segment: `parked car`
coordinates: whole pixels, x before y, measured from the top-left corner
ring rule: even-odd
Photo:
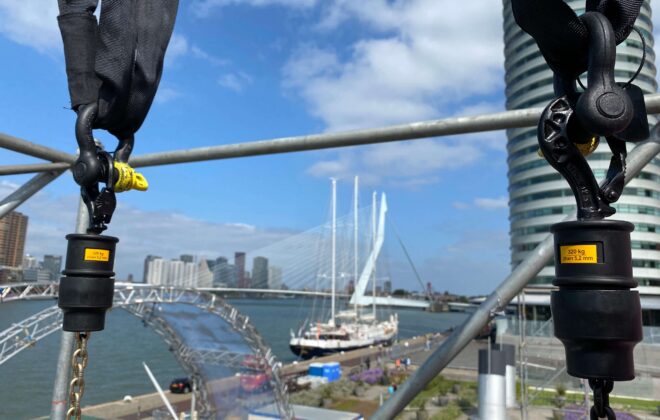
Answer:
[[[169,388],[172,393],[182,394],[187,393],[192,391],[192,386],[189,378],[177,378],[172,381]]]
[[[248,394],[266,390],[270,383],[271,369],[263,359],[248,354],[242,361],[240,375],[241,391]]]

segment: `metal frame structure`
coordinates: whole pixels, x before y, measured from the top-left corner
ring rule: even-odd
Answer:
[[[542,109],[532,108],[497,113],[419,122],[371,129],[293,137],[148,154],[134,157],[129,162],[135,167],[141,167],[294,152],[381,143],[534,126],[538,122]],[[459,353],[490,319],[495,311],[502,308],[515,296],[522,291],[525,286],[553,256],[552,238],[550,234],[487,298],[480,306],[429,358],[425,363],[374,415],[373,419],[391,419],[398,413]],[[69,167],[75,156],[30,142],[0,133],[0,147],[52,162],[50,163],[0,166],[0,175],[46,172],[54,179]],[[626,183],[660,152],[659,128],[655,127],[649,140],[637,144],[628,156]],[[50,182],[47,177],[37,176],[0,202],[0,218],[8,213]],[[648,114],[660,113],[660,93],[645,96]]]
[[[47,308],[15,324],[3,331],[0,331],[0,366],[23,350],[34,346],[37,342],[61,328],[63,315],[61,309],[56,305]]]
[[[38,300],[53,299],[57,298],[58,284],[54,283],[11,283],[13,284],[0,285],[0,303],[22,300]]]
[[[24,283],[13,283],[4,285],[0,285],[0,303],[18,300],[32,300],[57,298],[58,294],[58,283],[34,283],[26,282]],[[216,288],[212,287],[206,287],[204,288],[195,288],[195,291],[219,294],[243,293],[250,294],[269,294],[289,296],[310,296],[329,297],[332,293],[294,290],[251,289],[229,288],[220,287]],[[124,283],[114,283],[118,287],[154,287],[147,285]],[[337,293],[336,295],[343,298],[351,296],[344,293]]]
[[[119,285],[115,291],[113,306],[124,309],[141,319],[155,331],[170,348],[185,371],[194,378],[203,379],[197,367],[202,363],[238,367],[246,355],[210,349],[204,350],[190,348],[168,324],[165,320],[154,313],[154,305],[167,304],[187,304],[216,315],[226,322],[243,337],[255,356],[263,361],[269,371],[270,383],[281,415],[285,418],[292,418],[286,386],[281,379],[281,366],[254,326],[249,321],[249,317],[241,314],[233,307],[213,294],[194,290],[155,286],[129,285]],[[37,341],[62,328],[62,311],[56,305],[45,309],[30,317],[0,332],[0,366],[20,352],[35,345]],[[57,297],[57,285],[45,287],[33,287],[27,283],[15,286],[0,286],[0,288],[13,291],[10,295],[12,301],[53,299]],[[204,386],[198,388],[201,396],[200,401],[202,417],[213,414]]]

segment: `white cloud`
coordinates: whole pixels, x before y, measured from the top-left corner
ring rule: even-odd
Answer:
[[[198,17],[206,17],[210,15],[213,10],[229,6],[238,6],[243,5],[260,7],[269,6],[281,6],[299,8],[307,8],[313,6],[317,3],[317,0],[196,0],[192,2],[191,7],[192,12]]]
[[[475,207],[479,209],[490,211],[495,210],[508,209],[508,197],[504,196],[496,198],[487,198],[477,197],[470,203],[460,201],[456,201],[452,203],[452,207],[460,210],[469,209]]]
[[[223,66],[229,64],[229,60],[219,58],[209,53],[194,44],[191,48],[191,52],[194,57],[200,59],[204,60],[213,65],[219,66]]]
[[[218,82],[219,85],[235,92],[238,93],[242,92],[245,87],[246,86],[252,83],[252,78],[248,74],[238,71],[240,72],[226,73],[219,77]]]
[[[172,101],[183,96],[183,93],[178,90],[177,89],[161,85],[158,90],[155,99],[154,99],[157,104],[164,104]]]
[[[20,185],[16,183],[10,181],[4,180],[0,180],[0,192],[6,192],[6,194],[2,195],[3,197],[10,193],[14,190],[18,188]]]
[[[349,50],[349,58],[341,61],[339,51],[325,50],[307,45],[294,55],[284,70],[285,85],[294,88],[309,105],[311,112],[325,123],[329,130],[336,130],[389,124],[437,117],[466,98],[476,95],[485,95],[501,92],[503,85],[503,53],[501,3],[484,0],[457,2],[449,0],[416,0],[402,1],[370,0],[357,1],[335,0],[325,8],[325,17],[320,27],[335,30],[346,20],[355,20],[376,32],[373,36],[357,41]]]
[[[62,43],[57,23],[58,7],[56,1],[46,0],[0,0],[0,33],[17,43],[34,48],[40,52],[44,52],[61,47]]]
[[[508,209],[508,197],[503,196],[498,198],[475,198],[474,203],[476,207],[486,210],[491,210]]]
[[[330,131],[383,126],[458,115],[471,115],[504,110],[502,100],[483,100],[502,93],[503,87],[503,53],[501,4],[484,0],[457,2],[449,0],[418,0],[398,1],[376,0],[333,0],[322,5],[322,18],[317,28],[322,31],[337,31],[346,21],[354,21],[371,30],[371,35],[357,41],[346,51],[333,50],[306,43],[295,52],[283,69],[285,88],[301,96],[308,105],[309,112],[320,119]],[[474,164],[490,150],[503,151],[505,146],[502,132],[457,137],[386,144],[343,152],[334,159],[325,159],[311,166],[307,172],[316,176],[338,176],[356,173],[368,176],[375,182],[382,182],[387,178],[391,186],[412,187],[438,182],[438,171],[458,168]]]
[[[178,65],[182,57],[191,57],[205,62],[213,66],[224,66],[230,63],[230,61],[225,59],[220,58],[206,51],[197,45],[188,40],[186,36],[180,33],[174,33],[172,36],[166,52],[165,61],[167,66]]]
[[[269,229],[238,222],[226,223],[216,223],[195,219],[182,214],[160,211],[146,211],[120,204],[108,229],[107,234],[119,237],[120,241],[117,247],[116,270],[119,278],[125,278],[130,272],[139,280],[142,276],[144,257],[148,254],[158,255],[167,258],[173,258],[185,253],[212,258],[222,255],[230,256],[236,251],[249,251],[258,249],[291,236],[294,232],[281,229]],[[54,197],[46,192],[39,192],[16,210],[29,216],[28,233],[25,252],[41,257],[45,254],[55,254],[64,255],[66,250],[65,235],[73,231],[77,206],[77,196]],[[0,181],[0,197],[4,197],[15,189],[17,185],[4,181]]]
[[[351,155],[345,153],[340,155],[337,159],[319,161],[308,168],[307,172],[316,177],[330,177],[341,178],[349,176],[353,169],[354,163]]]
[[[190,49],[189,43],[186,36],[178,33],[174,33],[171,37],[166,53],[165,57],[165,61],[166,65],[171,65],[177,61],[180,58],[188,54]]]
[[[428,139],[403,142],[388,143],[366,146],[356,149],[337,152],[324,152],[335,154],[336,158],[324,159],[313,164],[307,169],[307,173],[316,177],[333,177],[349,179],[354,175],[359,174],[365,185],[384,185],[400,188],[413,189],[440,182],[439,171],[453,170],[473,165],[486,156],[489,151],[504,149],[503,136],[487,133],[456,136],[439,139]]]

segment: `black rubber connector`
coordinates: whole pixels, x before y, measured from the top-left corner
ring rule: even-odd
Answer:
[[[630,234],[634,227],[631,223],[611,220],[564,222],[552,226],[551,230],[554,234],[556,280],[552,283],[560,289],[551,293],[551,307],[554,320],[555,335],[565,346],[567,371],[570,375],[581,378],[622,381],[631,380],[635,378],[633,353],[634,347],[643,339],[641,308],[639,293],[630,289],[637,287],[637,282],[632,275],[632,266]]]
[[[114,291],[114,257],[117,238],[109,236],[85,234],[71,234],[66,237],[68,241],[67,253],[64,276],[60,279],[58,305],[64,312],[63,321],[63,330],[73,332],[99,331],[104,329],[106,311],[112,307]]]

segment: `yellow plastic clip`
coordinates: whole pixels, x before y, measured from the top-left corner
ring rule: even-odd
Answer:
[[[115,192],[123,192],[134,189],[141,191],[146,191],[148,188],[148,182],[142,174],[135,171],[131,166],[126,163],[118,162],[114,161],[114,166],[115,170],[118,174],[118,177],[114,187]]]
[[[582,143],[584,144],[577,143],[576,145],[581,154],[585,157],[589,156],[592,153],[596,150],[599,144],[600,140],[598,136],[594,136],[586,143]]]
[[[598,136],[593,136],[595,137],[590,138],[587,143],[575,143],[575,145],[583,156],[586,157],[593,153],[597,148],[599,144],[600,140]],[[537,151],[537,155],[541,158],[544,158],[543,151],[539,148]]]

